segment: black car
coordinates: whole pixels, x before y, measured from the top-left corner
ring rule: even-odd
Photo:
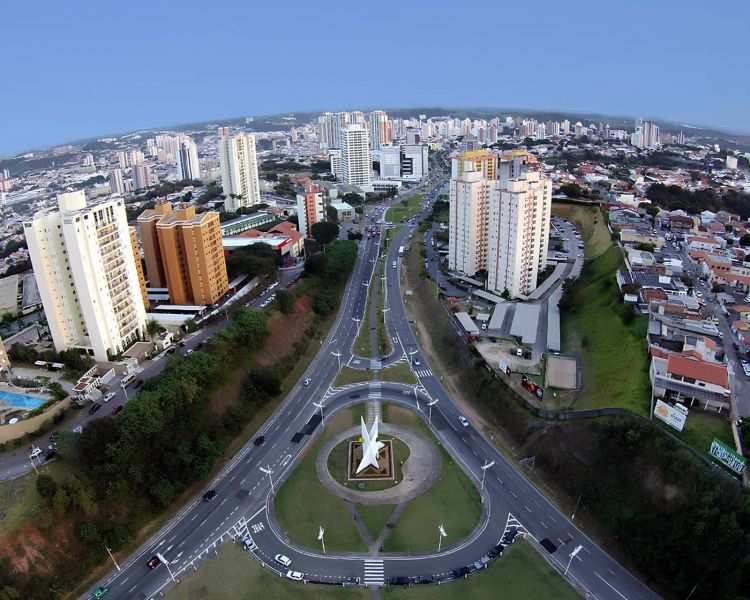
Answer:
[[[408,585],[410,581],[410,578],[402,576],[396,576],[398,577],[393,577],[389,578],[388,583],[390,585]]]
[[[203,501],[207,502],[211,502],[217,495],[217,492],[213,489],[206,492],[203,496]]]
[[[260,435],[261,436],[256,437],[254,441],[253,442],[254,446],[259,446],[263,444],[265,440],[264,436]]]
[[[157,556],[153,556],[147,561],[146,566],[150,569],[154,569],[160,564],[160,560]]]
[[[134,385],[134,389],[137,389],[142,386],[144,382],[142,379],[138,379],[135,383]]]
[[[49,436],[49,440],[52,441],[53,441],[58,437],[59,433],[59,431],[55,431]]]
[[[173,346],[169,348],[168,348],[166,352],[167,355],[171,355],[175,353],[176,352],[176,348]]]
[[[102,405],[98,403],[95,403],[89,408],[88,413],[91,415],[95,414],[98,410],[100,410]]]
[[[180,347],[184,347],[186,346],[186,342],[181,340],[181,341],[178,342],[178,346]]]
[[[48,461],[52,459],[57,455],[57,451],[53,449],[49,449],[44,455],[44,461]]]

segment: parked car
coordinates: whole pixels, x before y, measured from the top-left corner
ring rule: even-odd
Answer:
[[[95,403],[89,408],[88,413],[91,415],[95,414],[97,411],[101,409],[102,405],[98,403]]]
[[[138,389],[139,388],[143,385],[144,381],[142,379],[138,379],[135,383],[134,385],[134,389]]]
[[[115,392],[110,392],[103,397],[102,401],[106,403],[107,402],[108,402],[114,398],[115,398],[116,394]]]
[[[289,570],[288,572],[287,570],[286,576],[290,579],[297,581],[301,581],[302,580],[304,576],[301,572]]]
[[[253,551],[257,549],[257,546],[254,541],[250,535],[246,535],[242,538],[242,542],[243,544],[245,549],[249,551]]]
[[[282,554],[277,554],[274,558],[275,561],[282,565],[286,567],[290,566],[292,562],[290,558]]]
[[[117,415],[119,412],[123,410],[123,405],[117,405],[113,410],[111,414],[113,415]]]

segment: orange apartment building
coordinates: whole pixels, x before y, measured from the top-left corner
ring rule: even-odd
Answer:
[[[141,239],[150,287],[168,288],[171,304],[182,305],[205,305],[214,304],[228,292],[228,278],[225,261],[218,213],[212,211],[196,214],[195,207],[179,203],[175,209],[169,202],[158,202],[154,209],[144,211],[138,218]]]

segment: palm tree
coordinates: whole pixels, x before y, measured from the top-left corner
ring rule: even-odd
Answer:
[[[154,320],[152,319],[146,322],[146,332],[149,336],[150,340],[153,341],[156,335],[158,335],[162,327]]]

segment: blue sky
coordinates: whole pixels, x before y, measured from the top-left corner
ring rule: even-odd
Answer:
[[[0,0],[2,75],[0,90],[0,155],[108,133],[201,120],[292,111],[361,107],[460,106],[501,106],[639,115],[750,132],[750,60],[747,38],[750,27],[750,1],[734,0],[719,2],[657,0],[620,2],[594,1],[415,1],[345,2],[151,0],[124,2]]]

